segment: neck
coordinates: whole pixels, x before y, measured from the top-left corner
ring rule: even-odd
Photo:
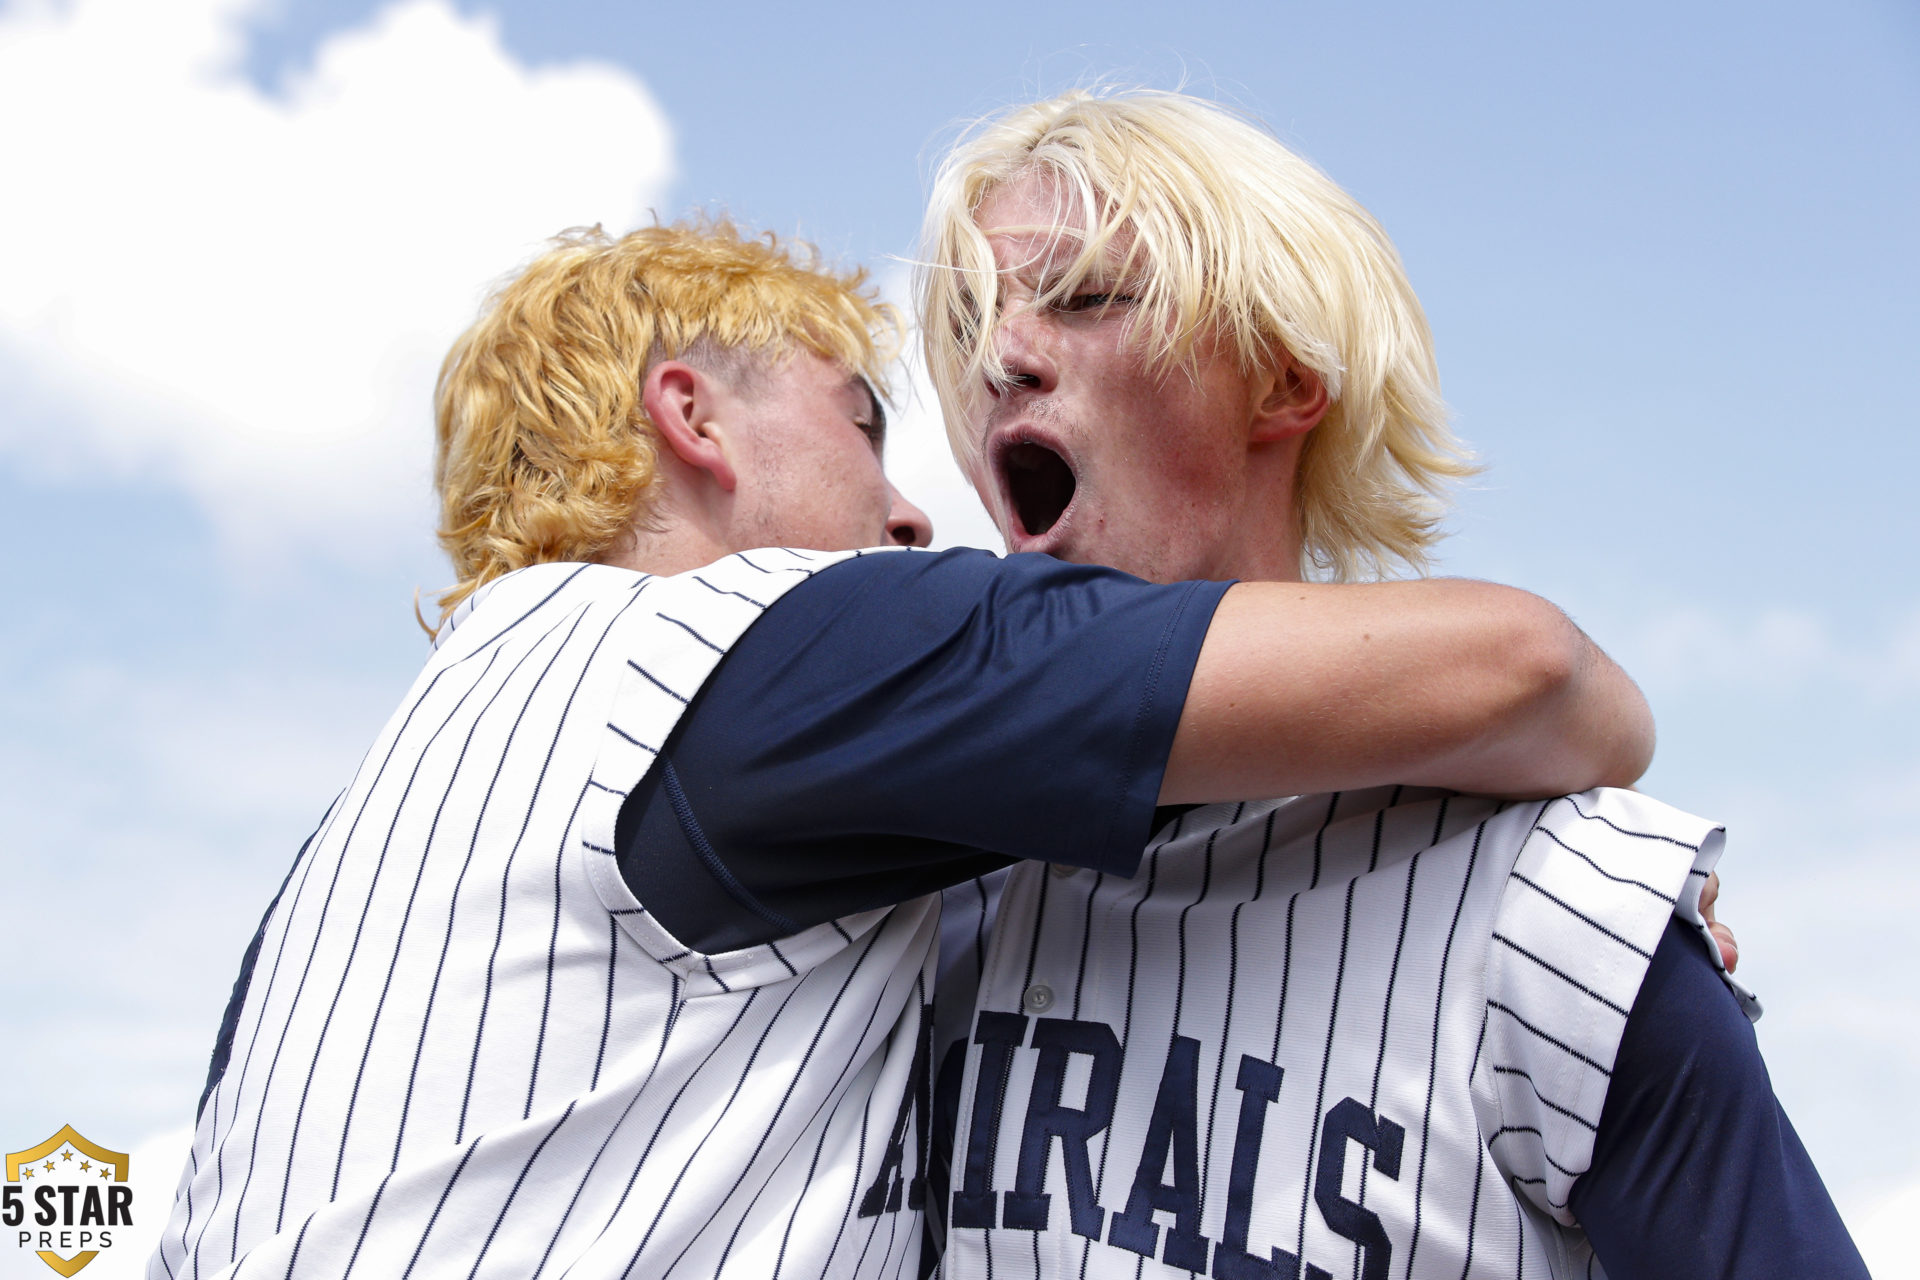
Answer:
[[[1235,530],[1215,559],[1213,576],[1248,581],[1296,582],[1302,580],[1301,535],[1296,509],[1295,496],[1301,440],[1297,438],[1251,446],[1245,494]]]
[[[1232,553],[1221,559],[1213,576],[1220,579],[1285,583],[1303,581],[1302,566],[1298,554],[1297,539],[1293,539],[1283,548],[1277,548],[1272,544],[1249,548],[1243,553]]]
[[[631,529],[617,542],[594,557],[596,562],[659,576],[679,574],[713,563],[737,549],[706,536],[701,531],[684,528],[663,531],[642,532]]]
[[[729,535],[730,495],[715,494],[695,483],[698,479],[673,459],[662,457],[660,478],[645,502],[637,508],[624,533],[594,557],[595,562],[661,576],[682,573],[710,564],[739,549]]]

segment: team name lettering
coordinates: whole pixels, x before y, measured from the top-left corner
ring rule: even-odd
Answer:
[[[903,1096],[878,1170],[857,1208],[857,1215],[863,1219],[900,1211],[903,1201],[909,1210],[922,1210],[926,1204],[928,1161],[927,1123],[932,1114],[931,1095],[930,1054],[933,1029],[932,1006],[923,1006],[919,1033],[910,1072],[910,1086]],[[910,1132],[915,1142],[914,1171],[910,1179],[905,1175],[906,1143]]]
[[[987,1011],[979,1014],[971,1041],[979,1060],[961,1188],[952,1196],[952,1227],[1048,1230],[1056,1208],[1046,1186],[1049,1163],[1058,1151],[1067,1187],[1066,1226],[1075,1234],[1217,1280],[1302,1280],[1302,1258],[1276,1246],[1255,1253],[1249,1237],[1267,1108],[1279,1099],[1285,1071],[1276,1064],[1242,1054],[1233,1083],[1239,1097],[1221,1240],[1203,1235],[1199,1159],[1201,1043],[1177,1034],[1169,1045],[1126,1202],[1116,1213],[1096,1201],[1090,1141],[1110,1126],[1118,1100],[1123,1051],[1114,1030],[1106,1024]],[[1387,1280],[1392,1243],[1378,1215],[1343,1194],[1343,1179],[1355,1148],[1376,1175],[1399,1179],[1406,1128],[1349,1096],[1334,1103],[1324,1115],[1312,1183],[1313,1201],[1328,1229],[1359,1247],[1361,1280]],[[1037,1055],[1011,1189],[997,1193],[994,1164],[1014,1054],[1024,1049]],[[1078,1108],[1062,1102],[1069,1061],[1076,1054],[1088,1060],[1085,1098]],[[1305,1280],[1323,1280],[1329,1273],[1308,1262]],[[1164,1229],[1155,1214],[1169,1215],[1173,1222]]]

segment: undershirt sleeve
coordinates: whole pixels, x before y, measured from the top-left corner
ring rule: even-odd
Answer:
[[[1028,555],[959,551],[865,555],[825,569],[775,602],[733,647],[692,703],[652,769],[623,804],[616,838],[621,872],[636,896],[684,944],[710,954],[785,937],[818,923],[937,891],[1026,857],[1132,875],[1152,830],[1155,803],[1195,662],[1226,582],[1153,585],[1114,570]]]
[[[1611,1280],[1639,1280],[1684,1275],[1695,1279],[1817,1276],[1867,1280],[1867,1270],[1811,1161],[1774,1094],[1752,1028],[1694,932],[1676,919],[1667,926],[1626,1023],[1598,1127],[1591,1167],[1574,1183],[1570,1204]]]

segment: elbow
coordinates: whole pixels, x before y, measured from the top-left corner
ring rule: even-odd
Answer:
[[[1526,592],[1501,588],[1472,619],[1465,644],[1456,650],[1456,682],[1444,703],[1451,711],[1446,746],[1411,781],[1512,798],[1546,798],[1603,786],[1628,787],[1638,779],[1651,761],[1654,744],[1652,715],[1636,685],[1555,606]]]
[[[1544,743],[1538,759],[1551,764],[1553,790],[1577,791],[1596,786],[1630,787],[1651,764],[1655,743],[1654,721],[1646,700],[1631,678],[1555,607],[1540,600],[1540,615],[1522,642],[1511,669],[1516,685],[1516,696],[1535,707]]]
[[[1656,745],[1656,734],[1653,716],[1643,697],[1638,697],[1638,710],[1620,744],[1617,758],[1600,785],[1624,788],[1632,787],[1645,773],[1652,763]],[[1628,686],[1637,697],[1639,690],[1628,680]]]
[[[1596,676],[1595,660],[1601,655],[1583,633],[1557,608],[1541,600],[1541,615],[1525,640],[1521,658],[1515,664],[1519,695],[1535,706],[1556,714],[1578,714],[1585,695]]]

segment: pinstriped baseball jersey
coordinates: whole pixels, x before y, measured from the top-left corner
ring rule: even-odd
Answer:
[[[1673,914],[1699,924],[1697,897],[1722,845],[1718,827],[1633,793],[1606,790],[1524,805],[1396,788],[1195,809],[1158,835],[1133,880],[1026,863],[1009,872],[984,966],[959,1097],[943,1275],[953,1278],[1211,1276],[1221,1279],[1588,1275],[1595,1264],[1566,1207],[1571,1180],[1587,1167],[1618,1042],[1653,949]]]
[[[911,1272],[919,1256],[919,1206],[897,1192],[904,1101],[925,1063],[919,1046],[938,916],[932,898],[832,921],[766,945],[710,956],[682,948],[630,893],[613,856],[618,808],[726,650],[771,602],[839,555],[772,551],[741,554],[677,578],[652,578],[607,566],[541,565],[499,580],[462,608],[419,679],[299,858],[268,919],[237,995],[229,1058],[203,1106],[190,1164],[148,1275],[616,1277],[890,1277]]]

